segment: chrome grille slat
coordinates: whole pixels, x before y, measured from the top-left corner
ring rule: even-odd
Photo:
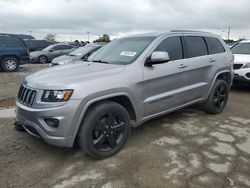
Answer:
[[[20,98],[23,88],[22,86],[21,86],[18,93],[18,98]]]
[[[27,87],[26,87],[22,85],[20,88],[19,93],[18,91],[18,96],[17,98],[19,102],[27,106],[32,106],[34,102],[36,95],[36,91]]]
[[[25,88],[23,86],[22,91],[20,97],[21,100],[25,91]]]
[[[32,91],[33,90],[28,90],[27,95],[26,93],[25,103],[28,104],[29,104],[30,96],[30,95]]]
[[[25,104],[26,96],[27,98],[28,89],[26,87],[25,90],[22,100]]]

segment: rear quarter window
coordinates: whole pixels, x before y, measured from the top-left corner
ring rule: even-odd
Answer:
[[[219,40],[215,38],[209,37],[205,37],[206,42],[208,47],[208,50],[209,54],[213,54],[224,53],[225,51],[224,47],[223,46]]]
[[[186,36],[184,37],[185,45],[185,54],[187,58],[191,58],[201,56],[208,55],[208,52],[207,47],[205,41],[203,37],[195,36]]]
[[[22,41],[22,40],[16,37],[10,36],[2,36],[1,39],[5,46],[8,47],[26,47]]]

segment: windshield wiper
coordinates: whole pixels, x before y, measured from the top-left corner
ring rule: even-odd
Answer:
[[[108,64],[110,63],[105,61],[99,60],[93,60],[92,62],[102,63],[107,64]]]

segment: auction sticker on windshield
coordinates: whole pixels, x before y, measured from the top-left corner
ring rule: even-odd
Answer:
[[[122,51],[120,54],[120,55],[125,56],[127,56],[132,57],[136,55],[136,52],[128,51]]]

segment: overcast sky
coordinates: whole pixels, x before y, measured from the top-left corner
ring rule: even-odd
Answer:
[[[149,32],[161,32],[174,29],[191,29],[211,31],[226,38],[228,26],[231,25],[231,36],[237,39],[244,36],[250,39],[250,1],[248,0],[150,0],[0,0],[0,32],[28,34],[30,30],[36,38],[43,38],[48,33],[57,33],[57,40],[87,40],[86,30],[90,32],[90,39],[92,40],[104,33],[110,34],[113,38],[129,34]]]

